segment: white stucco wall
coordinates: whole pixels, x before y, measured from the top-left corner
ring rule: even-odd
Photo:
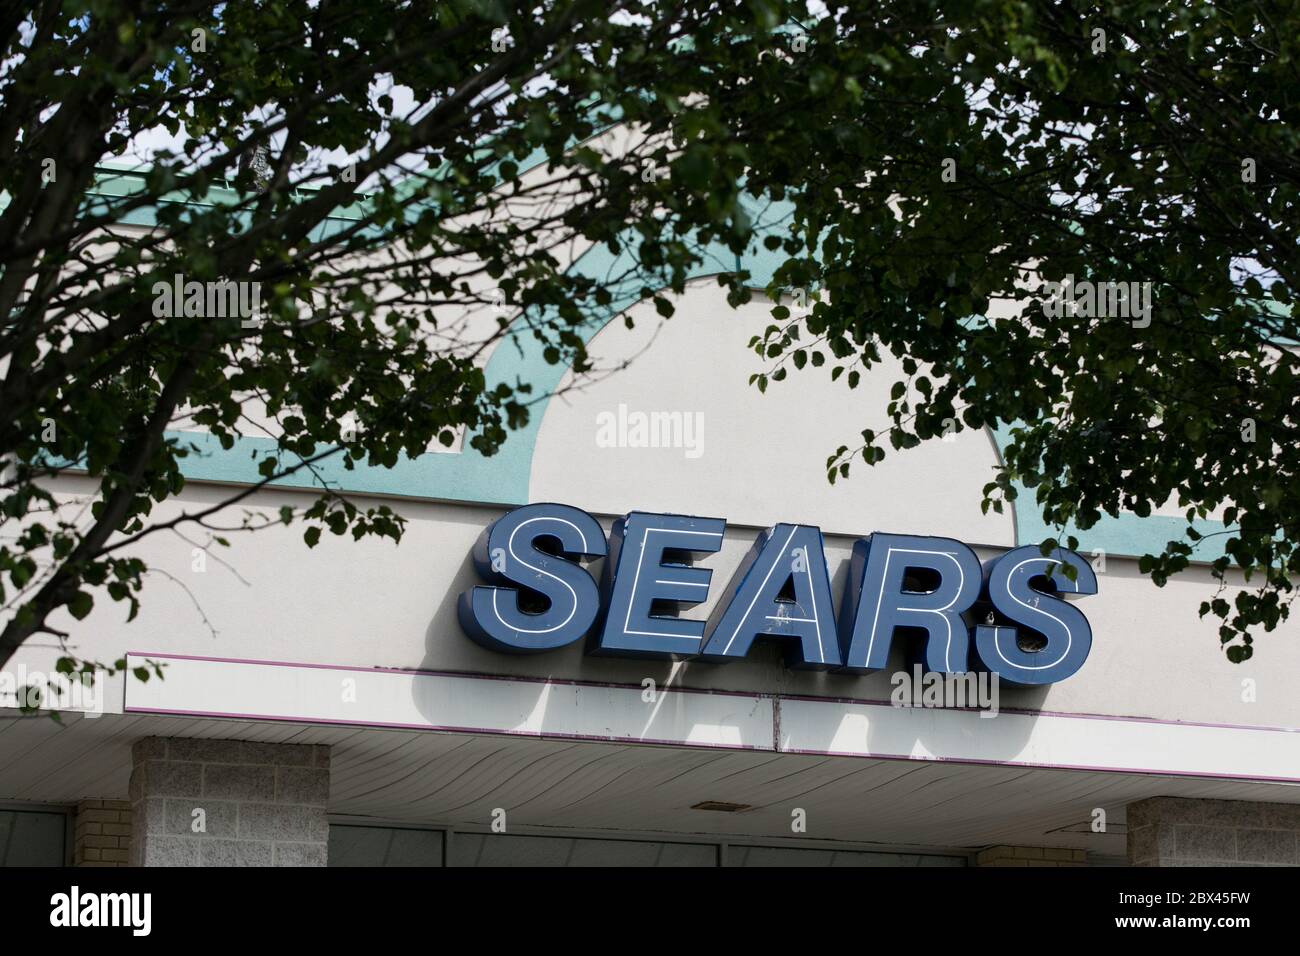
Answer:
[[[667,324],[641,308],[635,333],[615,322],[591,346],[601,367],[634,356],[627,368],[551,400],[543,422],[531,472],[530,499],[568,503],[597,514],[607,531],[613,516],[633,509],[723,517],[731,522],[722,551],[701,562],[714,570],[712,599],[690,616],[705,618],[759,527],[782,521],[818,524],[825,533],[834,594],[839,601],[853,539],[877,530],[951,536],[978,545],[982,558],[1016,541],[1011,516],[979,513],[980,488],[989,478],[997,453],[985,432],[970,432],[894,456],[873,470],[859,463],[850,478],[831,487],[823,474],[826,456],[880,418],[892,376],[886,369],[852,393],[817,370],[799,373],[761,394],[747,383],[759,360],[744,345],[768,320],[761,302],[733,313],[712,282],[694,283]],[[692,687],[875,699],[889,697],[888,672],[865,676],[787,671],[772,647],[759,647],[748,661],[725,665],[589,658],[578,645],[537,656],[507,656],[481,649],[460,633],[455,610],[457,595],[477,583],[469,556],[475,539],[504,509],[435,501],[387,499],[410,522],[403,543],[326,536],[314,551],[304,547],[300,527],[231,534],[233,547],[214,549],[202,573],[193,569],[193,546],[207,536],[191,528],[186,539],[165,531],[136,546],[152,569],[138,620],[127,624],[124,609],[101,595],[91,616],[79,623],[62,614],[52,624],[69,632],[77,654],[108,662],[129,651],[638,683],[645,678]],[[1289,685],[1300,664],[1296,624],[1257,638],[1254,659],[1236,667],[1221,654],[1214,621],[1198,620],[1196,607],[1217,588],[1202,566],[1157,589],[1137,572],[1136,561],[1110,556],[1097,595],[1079,601],[1095,632],[1091,657],[1076,676],[1048,688],[1003,690],[1002,707],[1272,727],[1300,727],[1300,700]],[[704,420],[702,454],[692,459],[680,448],[600,448],[596,442],[597,416],[623,403],[631,410],[699,412]],[[229,489],[197,482],[153,513],[158,521],[217,501]],[[282,504],[306,506],[309,493],[274,490],[258,493],[222,524],[235,525],[244,508],[273,515]],[[46,637],[23,651],[15,664],[46,667],[58,653]],[[61,478],[59,490],[72,498],[91,489],[82,478]],[[1255,681],[1255,701],[1243,700],[1246,679]],[[121,707],[120,676],[109,706]],[[353,496],[362,507],[379,499]]]
[[[829,378],[831,365],[794,372],[762,393],[748,381],[766,365],[746,344],[771,322],[771,303],[761,296],[736,311],[728,307],[713,278],[690,284],[673,319],[663,320],[648,303],[630,310],[636,325],[631,331],[616,320],[599,333],[589,346],[597,369],[619,369],[615,373],[565,377],[543,420],[531,475],[532,500],[577,503],[590,511],[614,514],[642,510],[727,518],[729,523],[759,527],[782,521],[819,525],[825,533],[860,535],[878,530],[949,536],[969,542],[1008,546],[1015,542],[1012,515],[980,514],[980,488],[991,479],[997,453],[988,432],[967,430],[903,453],[892,453],[874,468],[857,459],[848,478],[829,484],[824,463],[842,445],[857,448],[864,428],[886,432],[889,388],[902,372],[893,362],[874,371],[854,390]],[[630,412],[683,412],[703,422],[702,441],[697,449],[601,447],[597,441],[601,414],[617,416],[621,404]]]
[[[315,550],[306,549],[299,530],[278,527],[233,538],[232,548],[215,551],[202,573],[193,570],[192,544],[167,533],[140,544],[138,553],[153,567],[138,620],[125,623],[125,608],[101,598],[91,616],[78,623],[63,615],[54,625],[69,630],[79,655],[110,661],[128,651],[363,666],[417,668],[639,684],[644,678],[691,687],[880,699],[889,697],[888,672],[864,676],[786,671],[774,648],[758,647],[747,661],[724,665],[587,658],[579,645],[535,656],[501,655],[476,646],[461,633],[455,613],[456,595],[478,582],[468,554],[477,536],[502,510],[438,503],[398,502],[409,523],[402,544],[325,537]],[[1300,662],[1294,626],[1258,639],[1253,660],[1233,666],[1221,655],[1213,624],[1198,620],[1195,606],[1216,588],[1206,571],[1197,568],[1158,590],[1138,574],[1132,560],[1112,558],[1099,578],[1100,594],[1079,601],[1093,627],[1092,654],[1078,675],[1045,689],[1004,689],[1001,706],[1261,726],[1300,726],[1300,707],[1289,683]],[[753,538],[751,528],[730,529],[722,551],[701,562],[714,569],[713,598],[691,616],[705,617]],[[853,538],[828,535],[826,543],[835,596],[838,602]],[[178,503],[161,506],[158,518],[216,499],[219,488],[195,486]],[[298,491],[259,494],[255,508],[273,512],[283,503],[306,505],[309,496]],[[15,663],[46,667],[57,653],[44,638],[23,651]],[[1242,680],[1256,681],[1256,702],[1244,702]],[[120,707],[121,693],[111,693],[112,708]]]

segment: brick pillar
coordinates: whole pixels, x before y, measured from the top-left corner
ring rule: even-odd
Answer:
[[[128,867],[128,855],[130,846],[132,810],[130,802],[118,800],[84,800],[77,803],[74,826],[73,865],[80,867]]]
[[[1080,849],[998,845],[985,848],[975,855],[974,865],[978,867],[1072,867],[1087,866],[1086,851]]]
[[[1229,863],[1236,866],[1300,865],[1300,805],[1226,800],[1156,797],[1129,804],[1127,808],[1127,847],[1129,863],[1135,866],[1170,867]]]
[[[262,743],[228,740],[150,737],[134,743],[130,793],[134,817],[130,860],[136,866],[325,866],[327,861],[329,770],[329,746]]]

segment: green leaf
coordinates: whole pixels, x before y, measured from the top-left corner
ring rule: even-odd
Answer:
[[[89,614],[93,607],[93,598],[89,593],[82,591],[77,591],[69,601],[67,606],[70,613],[78,620],[82,620]]]

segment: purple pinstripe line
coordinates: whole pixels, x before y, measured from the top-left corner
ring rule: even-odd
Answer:
[[[176,710],[160,708],[133,708],[123,705],[123,714],[163,714],[172,717],[204,717],[285,723],[326,724],[333,726],[385,728],[389,730],[404,730],[525,737],[540,739],[589,741],[597,743],[642,744],[716,750],[749,750],[819,757],[856,757],[865,760],[896,760],[929,763],[959,763],[974,766],[1034,767],[1045,770],[1091,771],[1095,773],[1140,774],[1149,777],[1186,777],[1217,780],[1254,780],[1261,783],[1300,783],[1300,778],[1275,777],[1253,774],[1217,774],[1193,770],[1159,770],[1143,767],[1088,766],[1077,763],[1042,763],[1031,761],[981,760],[977,757],[916,757],[890,753],[856,753],[849,750],[823,750],[792,747],[783,748],[775,738],[771,748],[750,744],[703,744],[688,740],[667,740],[581,734],[544,734],[540,731],[501,730],[487,727],[464,727],[422,723],[340,721],[332,718],[290,717],[284,714],[241,714],[210,710]],[[303,666],[323,670],[404,672],[440,676],[468,676],[454,671],[424,671],[326,665],[293,665],[287,662],[190,656],[183,654],[141,654],[127,651],[127,656],[214,662],[285,667]],[[587,682],[554,682],[533,678],[533,683],[556,683],[639,689],[641,684],[614,684]],[[820,702],[846,702],[826,697],[796,697],[800,700]],[[1141,722],[1189,726],[1184,723],[1138,718],[1129,718]],[[1081,714],[1052,714],[1056,717],[1088,718]],[[1270,730],[1258,727],[1239,727],[1235,730]],[[1192,724],[1196,726],[1223,727],[1223,724]],[[504,676],[494,675],[492,680],[512,680]],[[892,704],[875,704],[897,710]]]
[[[274,661],[175,654],[149,654],[142,652],[127,652],[127,656],[145,657],[151,659],[170,659],[285,667],[339,670],[366,673],[401,673],[563,685],[642,690],[642,684],[490,674],[470,671],[451,671],[379,666],[368,667],[314,663]],[[1166,726],[1199,727],[1236,730],[1251,730],[1300,734],[1300,728],[1175,720],[1135,716],[1062,712],[1009,707],[1000,707],[998,713],[1094,720],[1105,720],[1150,723]],[[894,707],[889,700],[847,697],[737,691],[665,685],[661,690],[688,693],[829,703],[855,704]],[[979,707],[943,708],[948,711],[983,712]]]
[[[692,741],[555,733],[389,722],[357,722],[337,719],[125,707],[123,712],[300,723],[513,736],[543,739],[562,739],[595,742],[611,742],[708,749],[759,751],[801,755],[855,757],[865,759],[897,760],[1115,773],[1280,783],[1300,783],[1300,778],[1156,769],[1151,768],[1095,766],[932,756],[928,757],[780,747],[777,739],[771,748],[739,744],[704,744]],[[366,673],[392,673],[538,683],[640,690],[641,685],[571,680],[553,680],[418,669],[319,664],[297,664],[289,662],[218,658],[206,656],[128,652],[128,656],[265,666],[294,667]],[[1294,732],[1289,729],[1161,720],[1152,718],[1096,716],[1070,713],[1003,710],[1029,716],[1049,716],[1078,719],[1111,719],[1170,726],[1192,726],[1222,729]],[[846,703],[896,708],[884,701],[798,695],[748,694],[741,692],[671,688],[680,692],[739,696],[758,701],[768,696],[777,704],[783,699],[819,703]],[[944,708],[978,713],[979,708]]]
[[[1300,733],[1300,728],[1273,726],[1232,724],[1196,721],[1170,720],[1150,717],[1063,712],[1011,707],[999,707],[998,712],[1035,717],[1042,716],[1092,720],[1102,720],[1147,723],[1169,726],[1200,727],[1217,729],[1252,730],[1286,733]],[[780,699],[816,702],[826,702],[895,707],[889,700],[790,694],[782,694]],[[943,710],[954,711],[983,712],[983,707],[944,707]]]
[[[1220,780],[1247,780],[1257,782],[1288,783],[1300,783],[1300,778],[1267,776],[1244,774],[1225,775],[1210,772],[1167,770],[1144,768],[1097,766],[1043,763],[1024,761],[1000,761],[975,758],[961,758],[934,756],[928,757],[888,754],[868,754],[840,751],[787,748],[776,751],[780,753],[821,756],[860,757],[870,759],[967,764],[989,766],[1024,767],[1057,770],[1186,777]]]
[[[362,722],[328,718],[184,710],[144,707],[124,707],[125,713],[177,716],[280,722],[314,725],[322,724],[377,729],[398,729],[437,732],[466,733],[514,736],[543,739],[562,739],[595,742],[632,743],[673,747],[686,746],[704,749],[766,751],[770,748],[753,745],[717,743],[709,744],[667,739],[591,735],[556,732],[541,732],[448,725],[414,724],[378,721]]]
[[[555,739],[738,751],[771,752],[778,754],[803,755],[1003,767],[1015,767],[1082,772],[1103,772],[1235,781],[1240,780],[1269,783],[1300,783],[1300,778],[1142,768],[1059,764],[1025,761],[1007,761],[941,756],[920,757],[916,756],[786,747],[766,747],[738,744],[709,744],[680,740],[575,734],[556,732],[549,733],[449,725],[409,724],[398,722],[361,722],[327,718],[137,707],[125,707],[126,713],[279,722],[313,725],[329,725],[376,729],[398,729],[433,732],[466,733],[545,739]]]
[[[175,654],[152,654],[141,652],[127,652],[127,656],[132,656],[163,660],[171,659],[284,667],[335,670],[365,673],[389,673],[452,677],[562,685],[611,688],[641,691],[644,685],[616,682],[492,674],[470,671],[455,671],[379,666],[366,667],[351,665],[274,661]],[[660,690],[707,695],[732,696],[749,698],[775,696],[741,691],[664,685]]]

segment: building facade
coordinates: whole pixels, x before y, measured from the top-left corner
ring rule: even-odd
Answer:
[[[1026,496],[1001,514],[979,508],[1004,436],[964,429],[829,484],[825,458],[881,419],[896,368],[875,369],[854,392],[810,370],[760,392],[747,383],[762,363],[745,345],[771,320],[764,299],[732,310],[705,268],[663,321],[648,304],[629,305],[635,329],[616,321],[588,331],[597,367],[618,372],[580,377],[545,364],[523,339],[503,342],[487,362],[490,378],[531,380],[544,399],[499,455],[484,459],[461,444],[385,469],[323,470],[319,476],[360,504],[388,503],[408,521],[402,542],[324,538],[315,549],[273,518],[282,506],[306,507],[313,492],[284,482],[239,504],[270,526],[211,549],[205,532],[151,535],[137,546],[153,571],[136,621],[105,600],[83,621],[61,621],[82,657],[129,664],[61,706],[62,720],[15,709],[14,690],[50,677],[58,651],[35,641],[6,667],[10,682],[0,719],[0,852],[6,865],[251,865],[1018,866],[1300,865],[1300,702],[1291,686],[1300,658],[1294,624],[1261,638],[1247,664],[1229,664],[1197,606],[1217,591],[1202,552],[1191,569],[1158,590],[1138,570],[1136,557],[1181,534],[1178,510],[1110,520],[1080,535],[1080,551],[1097,589],[1067,603],[1087,616],[1092,648],[1073,672],[1049,684],[997,684],[976,700],[926,699],[908,631],[887,634],[886,666],[851,670],[790,667],[790,638],[763,639],[731,658],[599,653],[611,596],[575,602],[597,617],[596,637],[533,653],[514,653],[467,633],[460,597],[491,583],[493,554],[476,567],[475,547],[490,527],[522,506],[550,502],[578,509],[601,528],[583,572],[601,581],[616,522],[631,514],[725,519],[709,551],[642,550],[617,576],[690,567],[713,572],[699,600],[670,605],[651,591],[644,616],[678,625],[722,616],[758,537],[778,525],[819,529],[833,608],[812,616],[830,632],[853,591],[855,543],[881,533],[963,541],[983,563],[1049,535]],[[268,441],[251,435],[227,452],[187,431],[203,452],[187,461],[188,486],[154,514],[159,521],[213,503],[256,476],[253,457]],[[72,504],[94,488],[72,473],[56,489]],[[535,552],[564,561],[544,535]]]

